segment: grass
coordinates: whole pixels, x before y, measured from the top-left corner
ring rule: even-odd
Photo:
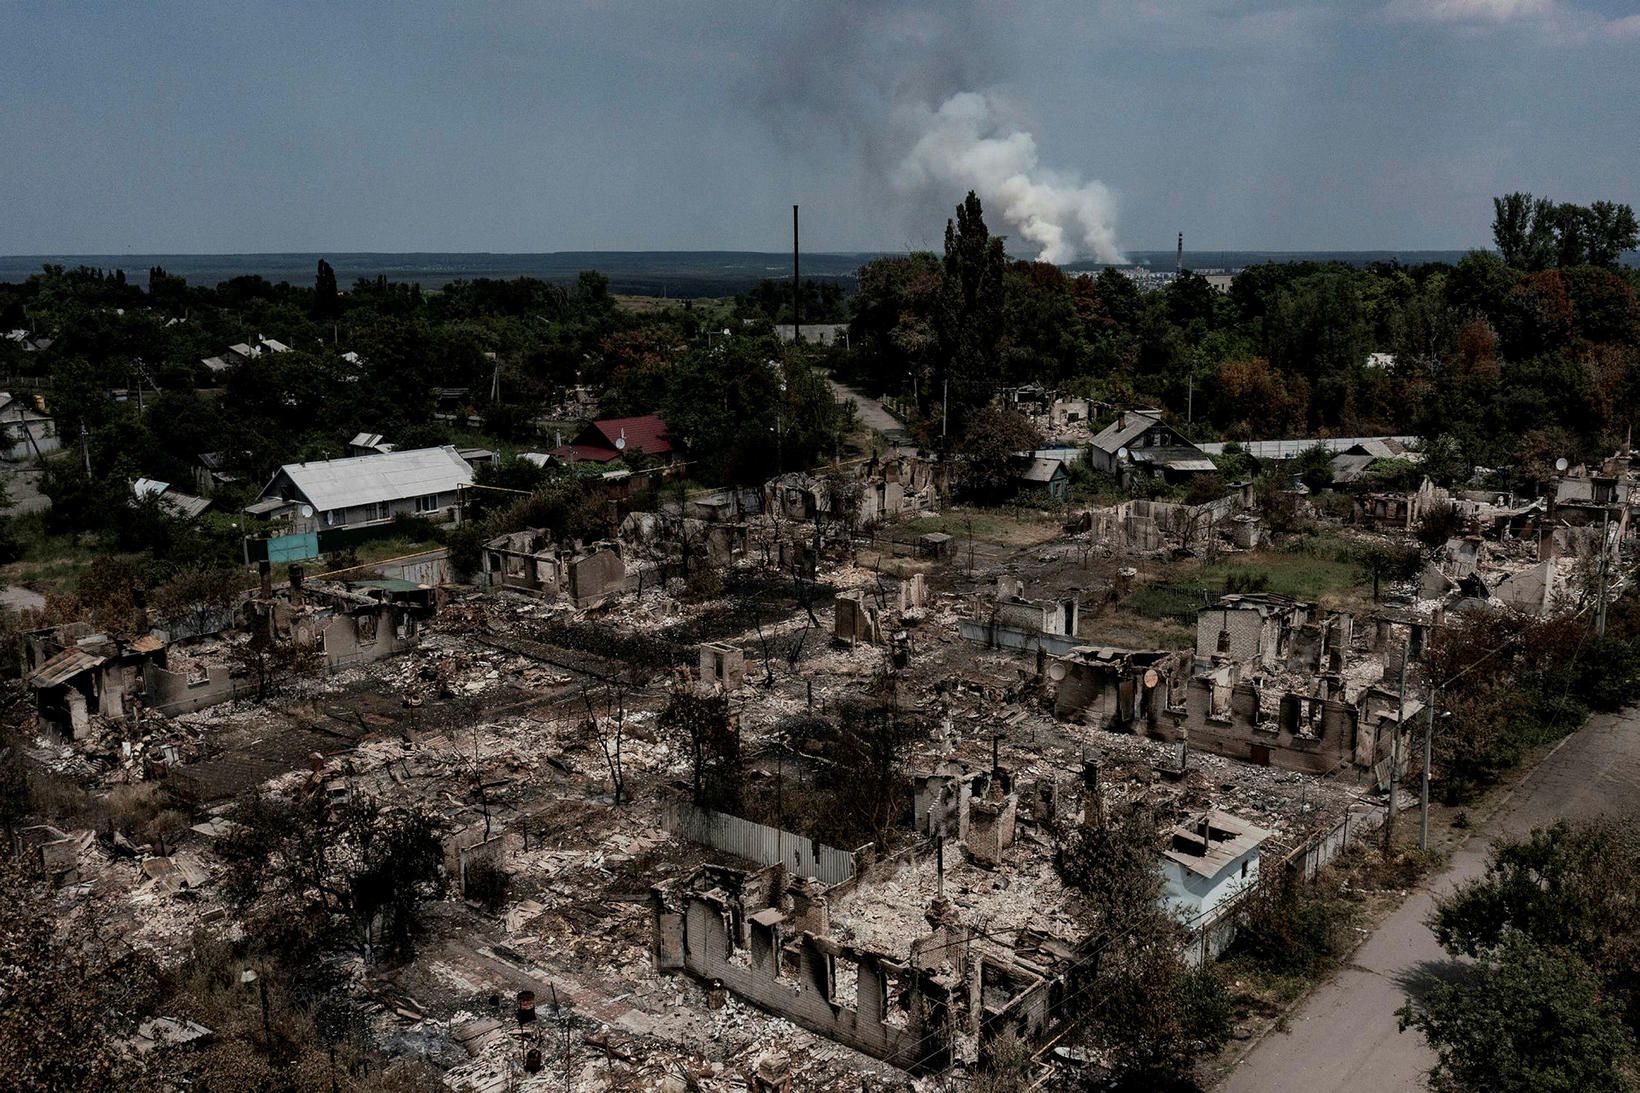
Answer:
[[[42,512],[33,512],[12,517],[11,527],[20,549],[19,559],[0,567],[0,583],[15,586],[25,586],[40,592],[71,591],[77,584],[80,573],[97,557],[110,553],[96,535],[81,535],[77,543],[67,534],[52,534],[46,531]]]
[[[1004,545],[1028,545],[1043,542],[1062,534],[1061,523],[1019,510],[990,508],[952,507],[936,515],[913,518],[897,526],[914,537],[934,532],[945,533],[964,540],[970,536],[979,541]]]
[[[1215,601],[1229,586],[1252,587],[1262,580],[1262,590],[1310,601],[1332,601],[1351,597],[1365,588],[1357,564],[1348,558],[1342,541],[1321,537],[1303,542],[1300,548],[1229,556],[1210,564],[1192,560],[1173,564],[1162,571],[1158,578],[1136,589],[1122,605],[1123,609],[1154,619],[1194,619],[1198,608]]]

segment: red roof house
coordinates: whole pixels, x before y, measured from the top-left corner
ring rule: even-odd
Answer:
[[[612,462],[631,452],[638,452],[651,457],[670,454],[674,450],[667,437],[668,427],[661,418],[652,414],[634,417],[601,420],[588,423],[572,442],[553,449],[552,455],[559,460],[584,460],[602,463]]]

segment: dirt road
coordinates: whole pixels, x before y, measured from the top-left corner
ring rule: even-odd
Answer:
[[[1482,872],[1490,839],[1502,835],[1518,835],[1562,817],[1577,819],[1640,808],[1640,709],[1599,716],[1567,740],[1518,786],[1512,798],[1454,856],[1449,866],[1398,908],[1357,951],[1353,961],[1314,993],[1291,1018],[1289,1031],[1270,1035],[1217,1087],[1218,1093],[1400,1093],[1423,1089],[1422,1077],[1435,1058],[1416,1032],[1398,1032],[1395,1010],[1406,1000],[1406,986],[1423,963],[1447,959],[1425,923],[1437,895]]]
[[[839,402],[855,400],[860,421],[866,426],[883,434],[896,451],[914,453],[917,449],[916,443],[901,421],[887,410],[881,402],[827,378]]]

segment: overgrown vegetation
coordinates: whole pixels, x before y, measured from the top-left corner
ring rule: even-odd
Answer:
[[[1614,710],[1640,697],[1640,605],[1630,593],[1610,605],[1606,634],[1594,634],[1592,617],[1561,613],[1540,617],[1502,611],[1472,613],[1453,619],[1437,631],[1428,653],[1433,680],[1441,687],[1442,729],[1434,735],[1434,767],[1441,797],[1450,804],[1463,803],[1516,765],[1535,748],[1551,743],[1580,726],[1591,710]]]
[[[1072,999],[1077,1038],[1104,1059],[1116,1088],[1138,1090],[1186,1087],[1195,1060],[1222,1047],[1231,1032],[1232,1009],[1223,987],[1209,970],[1189,968],[1180,953],[1186,930],[1163,905],[1159,860],[1168,825],[1154,806],[1142,800],[1130,800],[1107,810],[1093,803],[1084,822],[1060,829],[1055,862],[1063,879],[1086,899],[1085,923],[1099,951],[1093,973]]]
[[[1634,895],[1640,890],[1640,841],[1631,822],[1608,819],[1574,826],[1563,822],[1494,844],[1485,874],[1438,902],[1434,925],[1437,938],[1450,953],[1476,961],[1444,976],[1433,971],[1401,1012],[1402,1023],[1420,1029],[1440,1058],[1429,1082],[1440,1093],[1545,1090],[1629,1091],[1635,1087],[1635,1037],[1640,1028],[1640,920]]]

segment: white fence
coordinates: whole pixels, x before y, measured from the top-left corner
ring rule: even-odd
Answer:
[[[781,864],[798,875],[814,878],[829,886],[849,879],[856,873],[856,861],[853,853],[815,842],[810,838],[715,811],[704,809],[686,803],[673,806],[665,812],[663,822],[667,830],[698,843],[766,865]]]

